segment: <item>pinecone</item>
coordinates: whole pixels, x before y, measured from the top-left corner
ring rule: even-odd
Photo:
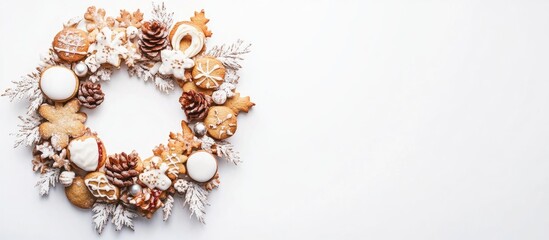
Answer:
[[[212,103],[212,100],[210,96],[192,90],[187,92],[183,92],[183,93],[179,100],[182,106],[182,108],[185,112],[190,122],[195,120],[199,121],[205,118],[209,107]]]
[[[77,98],[83,106],[88,108],[93,109],[100,105],[104,100],[104,98],[105,94],[103,93],[101,89],[101,85],[98,83],[96,84],[88,81],[81,84],[79,89]]]
[[[138,176],[139,172],[135,169],[138,163],[139,159],[137,152],[133,151],[130,155],[123,152],[120,154],[109,155],[105,165],[105,173],[108,180],[113,184],[119,187],[126,187],[131,186],[134,182],[133,178]]]
[[[139,42],[139,47],[143,55],[148,58],[152,60],[158,60],[160,56],[160,51],[164,49],[168,46],[168,32],[165,25],[158,21],[149,21],[144,23],[141,29],[143,33]]]
[[[156,189],[144,188],[141,194],[138,195],[130,200],[130,204],[137,206],[139,211],[143,213],[146,217],[150,219],[156,210],[163,206],[162,198],[166,197],[165,196],[164,192],[160,190]]]

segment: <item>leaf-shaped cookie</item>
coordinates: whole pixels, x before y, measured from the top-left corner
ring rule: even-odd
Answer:
[[[244,97],[240,97],[240,93],[237,92],[232,98],[227,99],[227,100],[223,106],[225,106],[231,108],[237,116],[240,111],[247,112],[254,106],[255,106],[255,103],[251,102],[249,96]]]
[[[210,37],[212,36],[212,32],[210,31],[206,25],[209,21],[210,20],[205,17],[205,11],[203,10],[199,11],[201,12],[197,12],[195,11],[194,15],[195,16],[190,18],[193,23],[200,27],[206,37]]]

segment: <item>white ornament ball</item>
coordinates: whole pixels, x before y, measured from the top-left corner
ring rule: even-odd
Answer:
[[[207,152],[203,151],[199,151],[190,155],[187,161],[186,166],[189,177],[194,180],[198,182],[206,182],[212,179],[215,175],[217,171],[217,161],[213,155]]]
[[[196,136],[200,137],[206,134],[207,129],[203,122],[198,122],[194,125],[193,129]]]
[[[130,39],[132,39],[136,37],[138,33],[138,29],[137,28],[133,26],[129,26],[126,30],[127,37]]]
[[[44,95],[51,100],[59,102],[63,102],[68,100],[75,96],[78,90],[79,83],[79,79],[71,69],[65,67],[59,66],[54,66],[48,68],[42,72],[41,77],[39,82],[39,86]]]
[[[73,70],[75,74],[79,77],[85,77],[88,72],[88,68],[86,64],[82,62],[80,62],[75,65],[74,64]]]
[[[138,184],[134,184],[130,187],[129,192],[132,196],[136,196],[141,193],[142,189],[142,187]]]
[[[72,185],[73,180],[75,177],[75,173],[71,171],[63,171],[59,176],[59,180],[62,185],[66,187],[68,187],[71,185]]]
[[[219,105],[223,104],[225,103],[227,99],[227,95],[225,91],[221,90],[217,90],[212,94],[212,98],[214,102],[215,103]]]

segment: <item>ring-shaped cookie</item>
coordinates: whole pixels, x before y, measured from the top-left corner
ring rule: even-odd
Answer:
[[[205,36],[203,32],[199,29],[189,24],[183,23],[176,25],[173,30],[172,38],[171,39],[171,44],[174,50],[179,50],[183,52],[187,57],[191,58],[197,55],[202,49],[204,45],[205,41]],[[183,50],[180,49],[180,44],[183,39],[187,35],[192,38],[191,44],[187,49]]]

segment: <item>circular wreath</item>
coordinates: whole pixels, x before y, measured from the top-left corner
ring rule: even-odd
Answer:
[[[206,48],[206,39],[213,35],[206,25],[208,21],[203,10],[194,14],[189,21],[181,21],[173,24],[173,13],[166,10],[164,4],[153,5],[152,18],[145,21],[140,10],[133,12],[122,10],[117,18],[108,17],[104,9],[89,7],[82,18],[74,18],[65,23],[63,29],[55,35],[47,55],[43,57],[35,71],[13,82],[15,87],[6,90],[3,95],[13,100],[26,98],[31,102],[26,115],[22,116],[15,147],[24,145],[33,147],[33,169],[41,174],[37,185],[40,195],[45,196],[58,181],[63,185],[69,202],[80,208],[92,209],[94,227],[100,234],[110,219],[118,231],[125,226],[133,229],[132,218],[136,216],[151,218],[158,209],[163,208],[163,220],[169,219],[175,196],[181,196],[190,213],[203,223],[208,192],[219,186],[218,159],[224,159],[236,165],[241,161],[233,146],[225,140],[233,135],[237,129],[237,116],[254,106],[249,97],[243,97],[234,89],[239,79],[237,72],[241,67],[242,55],[249,52],[249,45],[239,40],[233,44]],[[109,80],[114,70],[126,63],[129,74],[146,82],[151,80],[161,92],[170,93],[177,85],[184,90],[179,100],[187,119],[181,122],[182,131],[169,134],[168,142],[154,148],[150,157],[142,158],[135,152],[110,153],[97,134],[84,125],[87,117],[80,108],[94,109],[104,102],[105,95],[101,89],[101,82]]]

